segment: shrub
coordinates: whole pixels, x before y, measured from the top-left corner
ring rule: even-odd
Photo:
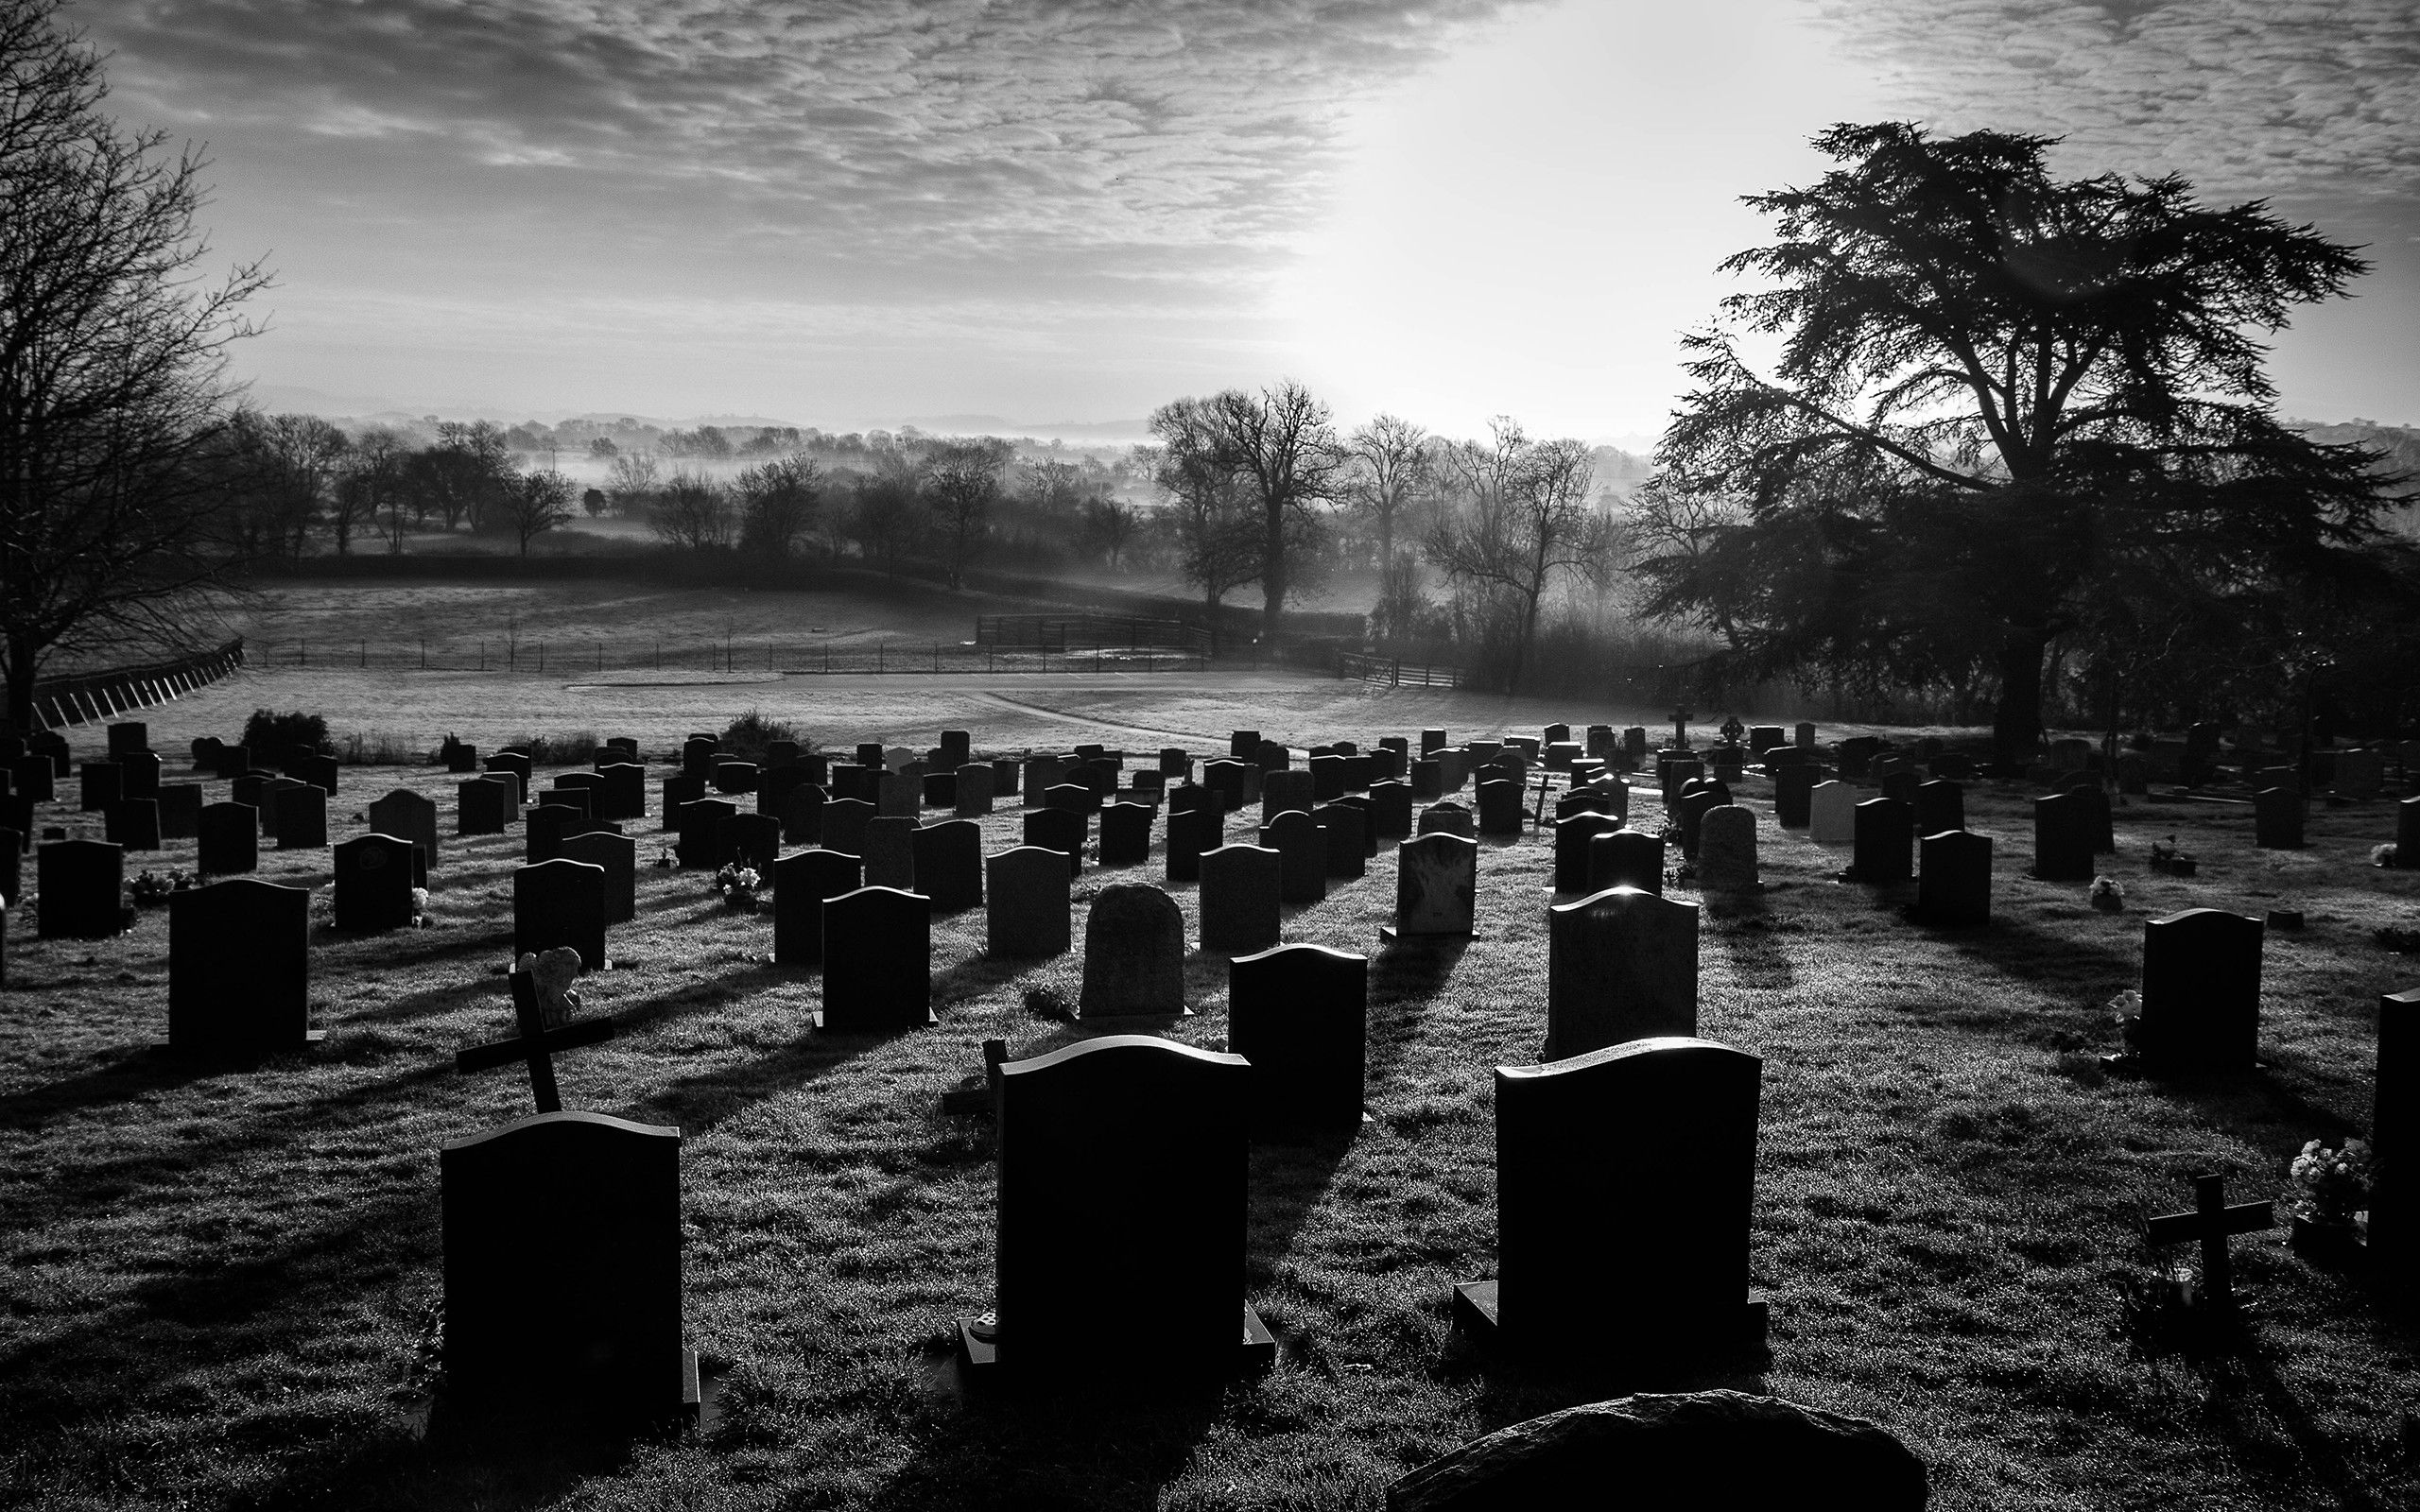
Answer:
[[[336,753],[337,760],[345,765],[420,765],[425,760],[425,753],[415,747],[404,737],[391,731],[349,732],[342,739]]]
[[[526,753],[533,765],[589,765],[595,759],[595,752],[603,743],[594,730],[579,730],[524,737],[504,748]]]
[[[798,744],[802,751],[812,750],[813,742],[801,735],[789,722],[766,717],[760,711],[752,709],[730,724],[720,734],[716,755],[763,765],[769,758],[770,746],[777,741],[791,741]]]
[[[326,720],[320,715],[295,712],[280,714],[264,708],[255,710],[247,721],[240,743],[255,754],[256,765],[262,753],[282,753],[297,746],[306,746],[322,754],[332,754]]]

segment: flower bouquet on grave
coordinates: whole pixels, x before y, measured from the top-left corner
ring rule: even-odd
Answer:
[[[2290,1165],[2290,1200],[2293,1210],[2290,1243],[2298,1252],[2313,1259],[2340,1260],[2360,1252],[2362,1221],[2372,1187],[2372,1156],[2366,1142],[2349,1138],[2335,1147],[2316,1139],[2308,1142]]]
[[[733,863],[721,867],[716,877],[716,887],[727,909],[735,912],[754,913],[758,907],[757,889],[761,881],[759,874],[752,868]]]
[[[2125,1044],[2129,1055],[2139,1055],[2143,1051],[2140,1042],[2141,1020],[2141,995],[2137,989],[2126,989],[2113,998],[2107,1005],[2115,1016],[2121,1039]]]
[[[2121,884],[2112,877],[2103,875],[2094,878],[2087,894],[2087,903],[2097,911],[2115,913],[2123,911],[2125,894]]]
[[[2182,853],[2174,834],[2170,834],[2164,842],[2154,841],[2149,850],[2148,866],[2155,872],[2183,877],[2195,876],[2198,863],[2196,859]]]
[[[653,864],[657,869],[671,869],[678,864],[670,848],[659,845],[659,856]]]
[[[411,891],[411,910],[415,926],[424,928],[430,924],[427,916],[430,893],[426,887],[413,887]]]
[[[136,907],[154,908],[164,906],[175,893],[188,890],[194,884],[192,877],[182,873],[158,873],[145,868],[130,885],[130,891]]]

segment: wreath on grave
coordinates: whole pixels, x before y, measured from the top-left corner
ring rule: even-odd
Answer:
[[[2369,1145],[2360,1139],[2346,1139],[2334,1147],[2318,1138],[2308,1142],[2290,1163],[2289,1172],[2295,1215],[2326,1226],[2349,1226],[2368,1203],[2372,1179],[2372,1162]]]
[[[727,909],[735,912],[754,913],[758,907],[757,889],[762,879],[754,868],[734,863],[723,866],[717,873],[715,885]]]

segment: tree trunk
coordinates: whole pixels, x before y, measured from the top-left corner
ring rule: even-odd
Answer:
[[[1528,661],[1528,652],[1533,640],[1535,625],[1539,610],[1541,591],[1533,591],[1529,593],[1520,634],[1517,640],[1505,691],[1508,696],[1517,694],[1519,679]]]
[[[2000,690],[1995,713],[1994,737],[1996,758],[2002,763],[2016,763],[2039,739],[2043,730],[2041,713],[2044,662],[2050,636],[2039,627],[2011,627],[2005,634],[1999,656]]]
[[[1287,584],[1284,534],[1284,512],[1282,507],[1270,511],[1267,527],[1262,579],[1264,601],[1262,643],[1272,647],[1277,642]]]
[[[30,643],[11,641],[7,673],[7,726],[21,735],[29,734],[34,729],[34,689],[39,662]]]

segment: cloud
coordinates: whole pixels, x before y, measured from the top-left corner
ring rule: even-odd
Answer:
[[[1205,0],[1143,6],[1124,0],[658,0],[616,6],[597,0],[130,0],[77,15],[111,49],[119,107],[167,127],[291,153],[299,198],[375,176],[407,195],[443,184],[475,200],[530,195],[564,213],[601,201],[670,209],[697,233],[808,238],[831,256],[906,264],[1194,248],[1212,277],[1268,260],[1317,209],[1338,120],[1353,104],[1403,80],[1506,9],[1513,0]],[[517,188],[481,175],[518,174]]]
[[[2022,129],[2065,136],[2065,164],[2074,171],[2181,172],[2208,195],[2392,201],[2420,191],[2420,29],[2409,0],[2174,0],[2165,4],[2089,4],[2065,0],[1822,0],[1817,9],[1844,49],[1876,66],[1887,94],[1902,111],[1945,130]]]

